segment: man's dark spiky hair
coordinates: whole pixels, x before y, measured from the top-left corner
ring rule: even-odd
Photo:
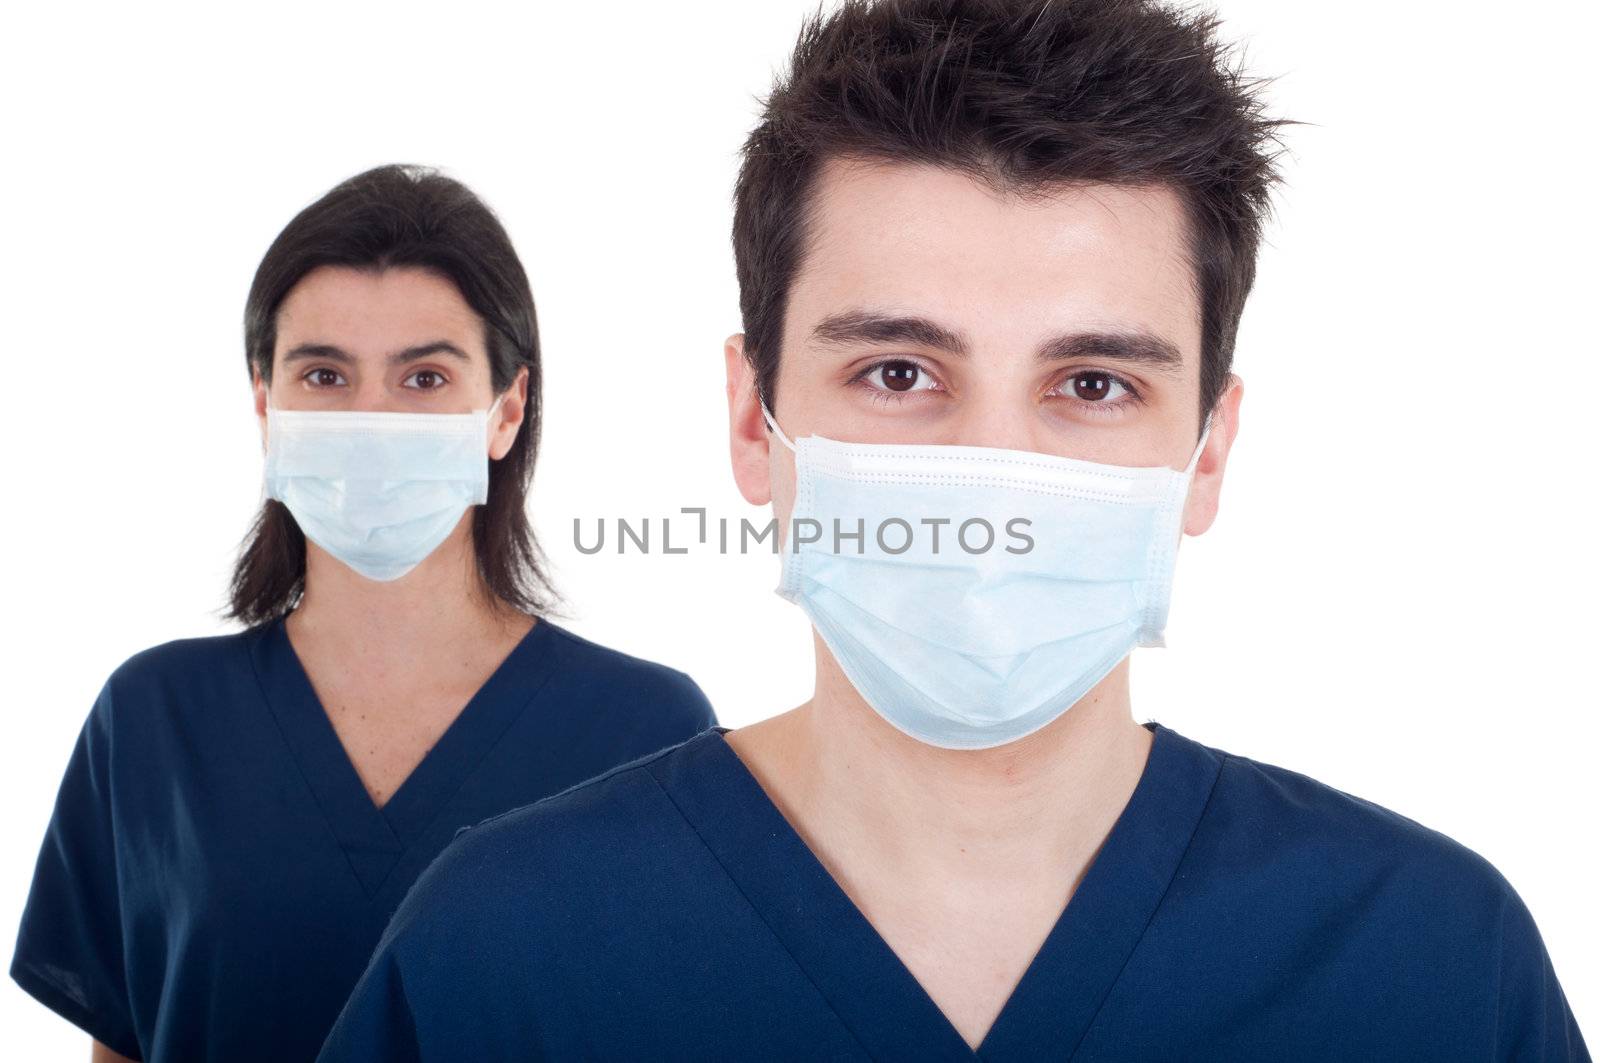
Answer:
[[[733,237],[747,357],[752,361],[761,394],[773,403],[787,295],[800,264],[817,175],[824,161],[838,157],[934,164],[969,174],[1000,191],[1032,196],[1068,184],[1168,185],[1182,197],[1189,224],[1189,244],[1202,319],[1201,412],[1209,410],[1225,388],[1242,307],[1254,280],[1256,255],[1276,182],[1277,129],[1290,121],[1266,118],[1256,90],[1264,81],[1243,77],[1218,39],[1215,13],[1182,11],[1145,0],[847,0],[830,16],[818,10],[802,27],[788,73],[779,79],[746,143],[736,188]]]

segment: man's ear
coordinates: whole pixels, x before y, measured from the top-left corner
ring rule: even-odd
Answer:
[[[1235,374],[1230,374],[1228,384],[1215,407],[1210,431],[1196,465],[1185,509],[1183,531],[1189,535],[1201,535],[1212,525],[1218,512],[1221,488],[1228,455],[1239,428],[1239,411],[1243,394],[1243,381]]]
[[[725,341],[726,391],[729,407],[730,429],[730,451],[734,476],[741,494],[751,505],[764,506],[772,500],[769,467],[769,437],[756,389],[754,368],[744,354],[744,335],[736,332]]]

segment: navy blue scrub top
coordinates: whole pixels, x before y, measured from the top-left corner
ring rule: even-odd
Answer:
[[[794,831],[716,728],[567,792],[467,830],[424,874],[402,905],[320,1056],[322,1063],[540,1059],[761,1060],[1340,1060],[1567,1060],[1588,1058],[1531,916],[1504,877],[1473,851],[1404,817],[1293,772],[1224,753],[1152,722],[1153,744],[1140,781],[1087,873],[976,1055]]]
[[[418,875],[462,827],[557,792],[623,763],[676,743],[716,723],[710,705],[688,675],[595,645],[541,618],[513,649],[381,810],[372,803],[278,620],[237,634],[172,641],[131,656],[105,682],[74,750],[41,851],[10,973],[24,989],[115,1051],[142,1060],[292,1061],[313,1059],[393,912]]]

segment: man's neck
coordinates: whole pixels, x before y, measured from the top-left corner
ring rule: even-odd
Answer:
[[[1141,777],[1153,736],[1131,719],[1126,660],[1059,719],[1021,740],[988,750],[947,750],[927,745],[896,730],[866,705],[819,642],[817,690],[811,702],[774,719],[730,734],[729,740],[774,801],[823,860],[843,867],[870,853],[872,863],[909,882],[1074,882],[1092,860]]]

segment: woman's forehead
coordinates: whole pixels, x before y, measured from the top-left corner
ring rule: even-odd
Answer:
[[[339,266],[325,266],[312,270],[295,285],[280,305],[277,317],[277,351],[282,352],[302,344],[334,345],[358,357],[383,357],[395,351],[441,340],[451,343],[470,353],[483,354],[482,322],[450,280],[424,268],[404,267],[376,270]]]

